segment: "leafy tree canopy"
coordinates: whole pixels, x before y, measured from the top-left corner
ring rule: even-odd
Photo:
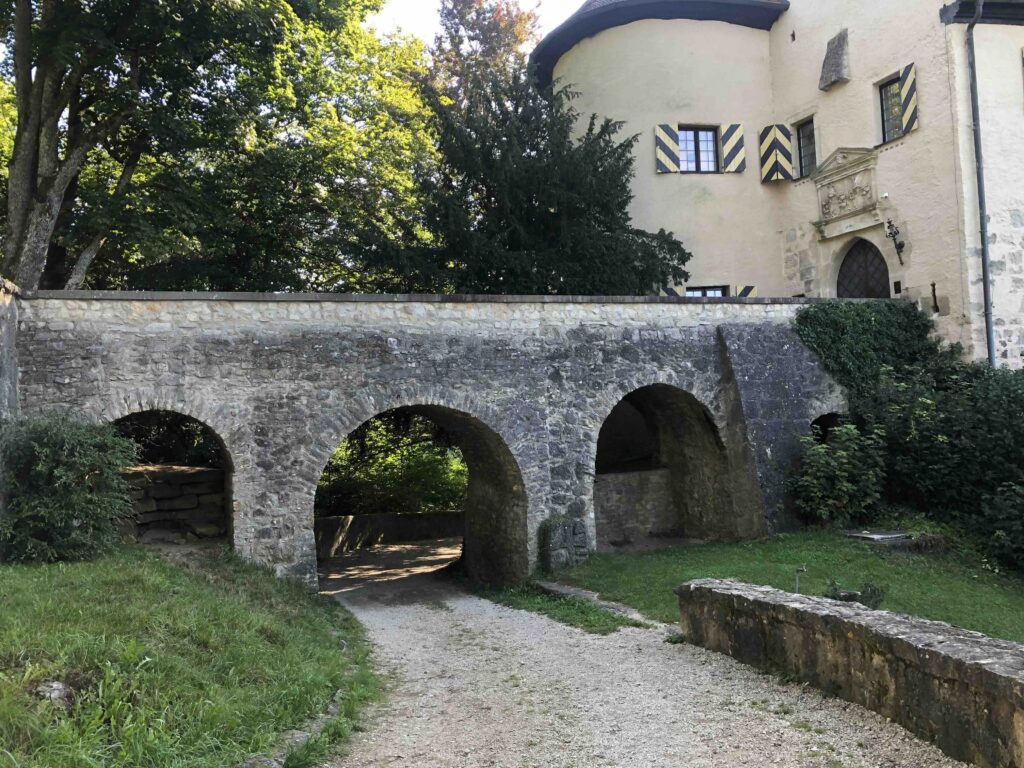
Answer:
[[[24,287],[292,291],[406,291],[516,293],[645,293],[685,279],[688,253],[670,234],[638,231],[629,218],[633,138],[621,138],[616,123],[579,119],[569,91],[539,93],[524,53],[535,35],[536,18],[512,0],[444,0],[441,10],[442,30],[428,56],[414,39],[381,39],[361,23],[382,0],[238,0],[230,5],[204,0],[17,0],[0,15],[0,31],[9,54],[0,64],[0,154],[10,162],[1,224],[5,247],[0,271]]]
[[[368,216],[385,225],[393,207],[409,204],[411,156],[430,153],[429,137],[413,129],[420,109],[410,74],[420,66],[421,46],[410,40],[382,41],[360,24],[381,0],[242,0],[229,4],[192,0],[149,3],[136,0],[20,0],[0,20],[7,47],[6,74],[15,86],[18,123],[7,196],[4,270],[25,288],[70,286],[289,289],[330,286],[342,279],[343,246]]]
[[[571,91],[540,92],[523,50],[535,28],[535,18],[507,0],[445,0],[442,4],[442,31],[435,44],[431,73],[422,83],[423,98],[433,112],[439,163],[422,167],[417,179],[423,206],[404,226],[367,253],[365,262],[375,268],[379,286],[392,291],[547,294],[645,294],[688,278],[684,267],[691,255],[669,232],[648,233],[632,226],[629,212],[635,138],[620,139],[618,122],[581,119],[573,108]]]

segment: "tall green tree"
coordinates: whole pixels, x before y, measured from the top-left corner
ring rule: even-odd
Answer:
[[[314,165],[322,168],[324,158],[356,160],[361,149],[340,142],[346,130],[360,132],[380,124],[377,114],[367,114],[358,91],[370,89],[381,99],[394,99],[393,89],[383,83],[389,65],[405,67],[419,55],[416,46],[388,47],[358,26],[381,0],[241,0],[228,4],[204,0],[169,0],[159,3],[121,0],[17,0],[0,14],[0,29],[10,54],[3,63],[14,87],[18,120],[7,184],[3,272],[28,289],[46,283],[74,287],[86,283],[95,259],[105,256],[104,284],[124,283],[155,262],[139,238],[162,235],[150,241],[174,254],[208,254],[204,242],[214,217],[226,218],[245,208],[262,217],[263,188],[253,193],[259,177],[223,184],[223,192],[250,192],[249,202],[208,197],[217,191],[208,176],[261,167],[260,157],[279,161],[283,150],[294,148],[308,160],[313,146],[322,150]],[[286,167],[302,169],[302,158],[287,157]],[[327,194],[310,181],[304,194]],[[321,218],[316,228],[330,230],[332,221]]]
[[[668,232],[649,233],[633,226],[629,212],[636,137],[620,138],[620,124],[581,116],[572,108],[573,94],[567,90],[540,92],[524,52],[536,22],[509,0],[443,0],[442,31],[434,45],[431,76],[423,81],[424,98],[434,115],[439,162],[418,177],[424,205],[397,238],[386,240],[366,256],[389,290],[543,294],[645,294],[685,280],[689,252]]]
[[[365,276],[353,259],[365,230],[388,231],[395,217],[408,217],[417,204],[412,168],[429,160],[434,151],[423,105],[414,84],[414,76],[422,70],[422,45],[409,40],[380,40],[371,32],[356,26],[344,31],[344,55],[333,55],[321,97],[301,98],[289,112],[281,111],[272,129],[225,137],[153,167],[151,176],[136,185],[125,215],[119,216],[115,241],[95,266],[89,284],[95,287],[194,290],[311,291],[366,291]]]

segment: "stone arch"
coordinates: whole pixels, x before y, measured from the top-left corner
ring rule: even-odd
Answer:
[[[811,428],[812,432],[820,442],[827,443],[831,432],[843,423],[844,415],[834,412],[828,412],[817,417],[811,423]]]
[[[172,394],[140,389],[124,393],[119,396],[106,399],[90,408],[86,408],[86,413],[102,421],[114,422],[135,414],[151,411],[167,411],[196,420],[210,429],[221,443],[227,460],[234,471],[238,471],[244,452],[239,449],[238,427],[222,407],[213,405],[201,397],[191,398],[180,392]]]
[[[528,523],[531,499],[521,466],[512,447],[523,447],[500,432],[502,422],[494,409],[482,408],[469,397],[426,391],[418,394],[408,392],[364,393],[332,419],[310,457],[318,471],[308,497],[308,519],[312,521],[316,484],[337,445],[360,425],[380,414],[401,410],[428,418],[444,430],[461,451],[469,471],[465,516],[463,562],[470,577],[479,582],[496,585],[511,585],[525,580],[529,575],[535,545]]]
[[[738,508],[729,453],[711,410],[692,393],[671,385],[653,384],[628,392],[609,412],[598,435],[595,462],[594,514],[598,547],[603,548],[634,544],[661,538],[711,539],[738,538],[747,532],[736,516]],[[631,455],[639,447],[644,455]]]
[[[864,238],[854,238],[841,253],[838,263],[838,269],[835,280],[837,298],[885,299],[891,298],[892,290],[889,267],[882,252],[874,243]]]
[[[161,404],[154,407],[128,401],[115,407],[103,409],[101,418],[114,425],[137,416],[154,413],[165,413],[198,423],[217,444],[222,462],[218,473],[212,477],[194,477],[195,473],[184,474],[178,470],[145,471],[145,485],[156,483],[165,490],[181,488],[181,496],[173,499],[180,505],[194,499],[195,504],[174,509],[178,518],[190,520],[190,525],[208,522],[217,525],[221,530],[201,535],[219,538],[225,536],[231,539],[235,528],[234,479],[236,469],[234,456],[221,433],[207,421],[194,415],[180,403],[171,403],[172,407],[162,407],[162,400],[154,399],[147,402]],[[213,515],[207,508],[212,504],[220,507],[220,515],[215,519],[205,520],[205,515]],[[142,518],[152,514],[156,511],[143,509]],[[188,514],[193,507],[195,511],[193,517]],[[220,485],[216,490],[213,484]]]

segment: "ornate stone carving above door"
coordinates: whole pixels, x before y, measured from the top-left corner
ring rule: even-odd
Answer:
[[[878,208],[878,200],[875,173],[877,154],[873,149],[841,148],[832,153],[818,168],[812,176],[817,188],[820,218],[816,225],[823,240],[879,225],[883,223]]]

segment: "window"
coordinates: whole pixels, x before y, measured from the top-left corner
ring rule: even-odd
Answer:
[[[703,287],[687,287],[684,295],[688,298],[721,298],[728,297],[729,293],[729,286],[707,286]]]
[[[714,128],[680,127],[679,132],[680,156],[680,171],[686,173],[718,173],[718,131]]]
[[[816,168],[816,147],[814,122],[812,118],[796,126],[799,161],[799,174],[801,178],[809,176]]]
[[[881,105],[883,143],[887,143],[899,138],[903,135],[903,120],[901,91],[899,78],[895,78],[879,86]]]

